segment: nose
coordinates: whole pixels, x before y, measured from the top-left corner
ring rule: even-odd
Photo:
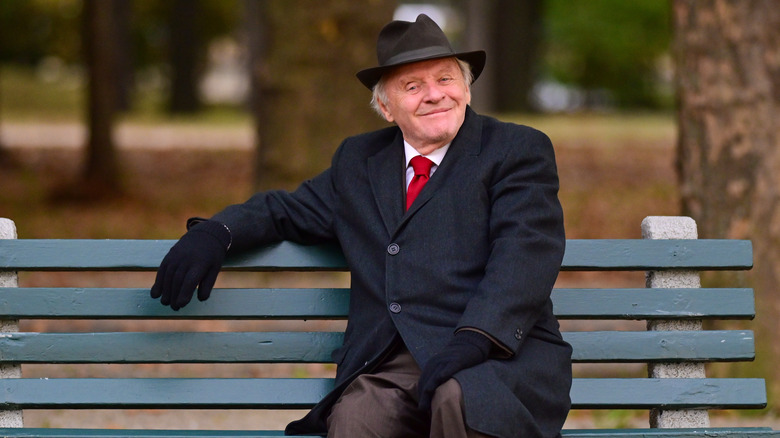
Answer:
[[[441,88],[439,84],[434,82],[435,83],[428,84],[425,88],[426,92],[425,97],[427,101],[433,102],[437,102],[444,98],[445,94]]]

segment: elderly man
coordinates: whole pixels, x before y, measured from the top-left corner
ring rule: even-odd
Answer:
[[[189,229],[163,260],[151,295],[177,310],[189,302],[197,286],[199,300],[208,298],[226,254],[283,240],[309,244],[333,241],[340,243],[351,271],[350,314],[343,345],[332,354],[337,366],[335,388],[303,418],[287,426],[288,433],[352,437],[557,437],[570,407],[571,347],[562,339],[549,296],[560,268],[565,242],[554,153],[549,139],[539,131],[478,115],[469,108],[471,83],[481,73],[486,59],[483,51],[456,53],[439,27],[428,16],[420,15],[415,22],[392,21],[380,33],[377,45],[379,65],[357,73],[358,79],[373,92],[372,106],[394,126],[345,139],[336,152],[330,168],[292,192],[275,191],[259,193],[243,204],[231,206],[207,220],[190,220]]]

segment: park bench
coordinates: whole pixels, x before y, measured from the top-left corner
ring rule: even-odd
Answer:
[[[76,286],[22,287],[17,284],[17,271],[76,271],[94,275],[96,271],[154,271],[174,241],[164,240],[82,240],[16,239],[12,221],[0,219],[0,269],[0,318],[4,323],[0,335],[0,436],[85,437],[207,437],[282,436],[281,431],[233,430],[189,430],[182,424],[175,430],[155,427],[147,430],[23,427],[22,410],[185,409],[225,410],[306,409],[319,400],[333,386],[330,377],[297,376],[277,377],[174,376],[138,377],[131,373],[120,377],[25,376],[20,367],[43,364],[173,364],[188,363],[315,364],[331,362],[330,352],[341,344],[343,334],[336,330],[315,331],[309,321],[305,331],[294,328],[306,320],[344,320],[348,314],[347,288],[217,288],[207,302],[195,301],[177,313],[149,298],[148,277],[136,288],[101,287],[95,279]],[[709,409],[760,409],[767,405],[764,379],[705,377],[704,363],[754,360],[755,350],[752,330],[704,330],[702,320],[751,320],[756,312],[751,288],[700,288],[699,271],[751,269],[752,249],[750,241],[697,239],[695,222],[685,217],[648,217],[642,224],[644,239],[568,240],[561,277],[572,276],[566,283],[582,280],[584,287],[556,287],[553,293],[555,310],[574,349],[575,375],[572,391],[573,415],[579,410],[647,410],[650,424],[632,428],[564,428],[564,438],[695,437],[780,436],[779,432],[767,427],[712,427],[709,423]],[[281,243],[227,260],[225,271],[346,271],[339,248]],[[237,320],[288,321],[281,331],[198,331],[198,321],[205,322]],[[161,320],[188,321],[184,329],[151,331],[104,331],[100,322],[112,320],[150,320],[150,330]],[[19,332],[19,320],[85,320],[88,331]],[[613,287],[619,282],[599,279],[599,287],[593,287],[592,270],[619,276],[629,272],[646,272],[647,287]],[[614,328],[570,330],[565,328],[604,323],[617,324]],[[596,371],[577,371],[579,364],[595,364]],[[641,330],[620,328],[640,320]]]

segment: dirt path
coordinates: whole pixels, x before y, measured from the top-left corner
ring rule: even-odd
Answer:
[[[206,128],[194,125],[173,124],[161,125],[124,124],[118,124],[115,134],[115,140],[119,148],[152,149],[175,149],[182,148],[205,149],[230,149],[249,150],[254,146],[252,127],[248,125],[217,126],[211,125]],[[87,139],[87,127],[78,123],[6,123],[0,124],[0,144],[11,149],[36,147],[40,148],[75,149],[83,147]]]

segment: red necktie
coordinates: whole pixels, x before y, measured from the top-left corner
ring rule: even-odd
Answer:
[[[419,155],[414,157],[409,161],[414,171],[414,176],[408,186],[407,195],[406,208],[408,211],[415,199],[429,179],[430,171],[434,164],[432,161],[422,156]]]

